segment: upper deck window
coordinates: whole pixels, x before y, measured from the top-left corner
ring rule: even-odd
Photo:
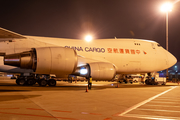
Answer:
[[[140,43],[133,43],[136,45],[140,45]]]

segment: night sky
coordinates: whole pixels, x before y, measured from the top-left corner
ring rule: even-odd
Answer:
[[[160,12],[160,6],[167,0],[0,0],[0,27],[25,35],[40,36],[54,37],[83,39],[85,34],[92,34],[95,38],[99,39],[104,38],[130,38],[147,39],[156,41],[162,45],[165,49],[165,13]],[[174,6],[173,10],[169,14],[169,51],[173,54],[180,60],[180,2],[177,2]]]

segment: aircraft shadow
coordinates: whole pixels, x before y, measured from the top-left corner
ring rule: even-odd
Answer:
[[[42,95],[25,95],[27,96],[21,95],[0,95],[0,102],[5,101],[10,101],[14,100],[25,99],[29,98],[38,97]]]
[[[0,88],[0,92],[18,92],[35,91],[79,91],[84,90],[85,92],[87,85],[84,85],[86,84],[80,86],[73,84],[64,85],[62,84],[58,84],[57,86],[51,87],[47,86],[45,87],[41,87],[38,85],[37,84],[33,86],[19,86],[15,84],[6,84],[2,85],[1,83]],[[92,89],[90,90],[97,90],[108,89],[112,89],[117,88],[115,89],[127,88],[137,88],[154,87],[162,87],[173,86],[173,85],[164,85],[166,86],[160,85],[152,85],[136,84],[137,85],[133,84],[119,84],[118,88],[117,87],[117,83],[113,83],[115,84],[109,84],[96,86],[92,86]],[[174,85],[174,87],[175,86],[177,85]]]

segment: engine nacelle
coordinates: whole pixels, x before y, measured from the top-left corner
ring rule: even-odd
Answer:
[[[110,64],[112,63],[98,62],[94,62],[96,63],[90,63],[84,66],[81,66],[77,68],[74,74],[75,75],[82,76],[88,78],[91,76],[93,80],[111,80],[115,77],[116,73],[116,71],[114,65]]]
[[[111,80],[115,77],[116,73],[115,67],[110,63],[104,63],[98,62],[100,63],[91,63],[89,64],[90,68],[90,75],[93,79],[98,80]]]
[[[34,48],[30,51],[15,54],[7,55],[4,58],[4,64],[7,65],[17,66],[18,67],[28,69],[33,69],[36,74],[50,74],[63,75],[67,75],[72,73],[76,70],[77,64],[77,55],[75,51],[73,49],[61,47],[45,47],[43,48]]]

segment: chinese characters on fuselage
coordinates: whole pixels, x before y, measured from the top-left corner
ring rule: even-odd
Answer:
[[[84,47],[70,46],[65,46],[66,48],[70,48],[76,50],[77,51],[81,51],[92,52],[105,53],[106,51],[106,49],[104,48],[90,47],[86,47],[82,48]],[[107,53],[113,53],[128,54],[140,54],[140,50],[130,49],[115,48],[107,48]]]
[[[127,54],[140,54],[140,50],[128,49],[114,48],[107,48],[108,53],[114,53]]]

